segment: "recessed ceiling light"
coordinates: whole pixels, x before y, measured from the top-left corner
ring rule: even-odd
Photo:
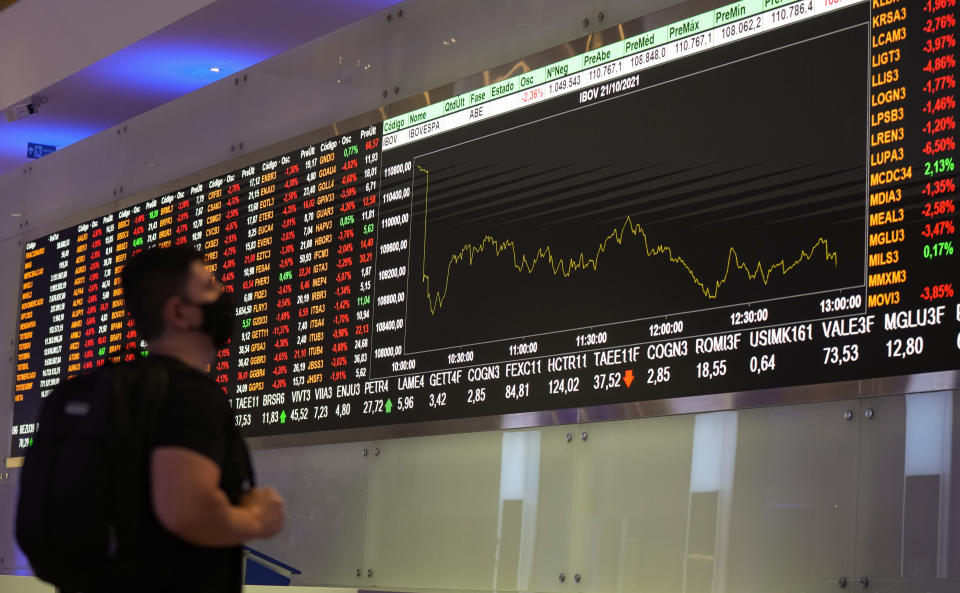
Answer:
[[[218,67],[212,67],[211,66],[210,71],[216,73],[218,73],[222,70]]]
[[[22,215],[22,214],[18,212],[16,212],[9,214],[13,217],[21,217]]]
[[[158,165],[158,163],[154,162],[146,162],[145,161],[144,166],[149,167],[157,167]]]

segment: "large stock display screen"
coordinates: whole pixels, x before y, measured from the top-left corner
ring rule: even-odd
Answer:
[[[956,238],[956,1],[952,0],[744,0],[529,71],[383,122],[281,155],[30,242],[26,250],[16,363],[13,454],[31,445],[39,403],[63,378],[142,354],[144,348],[125,312],[116,276],[138,250],[165,245],[194,244],[235,297],[238,325],[229,347],[220,352],[209,373],[224,389],[245,435],[261,435],[617,403],[956,369],[960,355]]]

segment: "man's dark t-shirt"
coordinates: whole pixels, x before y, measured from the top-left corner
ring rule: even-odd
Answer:
[[[163,366],[168,370],[168,388],[149,430],[150,449],[166,446],[184,447],[208,457],[218,465],[221,471],[220,487],[233,504],[237,504],[244,492],[251,487],[253,479],[247,448],[235,426],[234,419],[227,397],[216,383],[204,374],[173,358],[153,354],[148,359]],[[193,591],[234,593],[241,591],[241,548],[204,548],[187,543],[165,529],[157,520],[150,506],[143,529],[143,544],[149,571],[144,583],[152,591]]]

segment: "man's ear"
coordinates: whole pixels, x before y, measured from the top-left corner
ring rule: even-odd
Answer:
[[[165,327],[178,331],[184,331],[189,330],[191,325],[184,315],[184,300],[178,296],[172,296],[165,301],[162,311],[164,323]]]

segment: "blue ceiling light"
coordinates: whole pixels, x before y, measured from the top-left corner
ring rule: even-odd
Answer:
[[[91,83],[103,88],[131,89],[136,88],[141,93],[149,92],[162,103],[196,90],[268,58],[272,53],[245,46],[204,45],[171,40],[150,40],[126,48],[90,66],[82,73]],[[217,64],[213,69],[210,64]]]

